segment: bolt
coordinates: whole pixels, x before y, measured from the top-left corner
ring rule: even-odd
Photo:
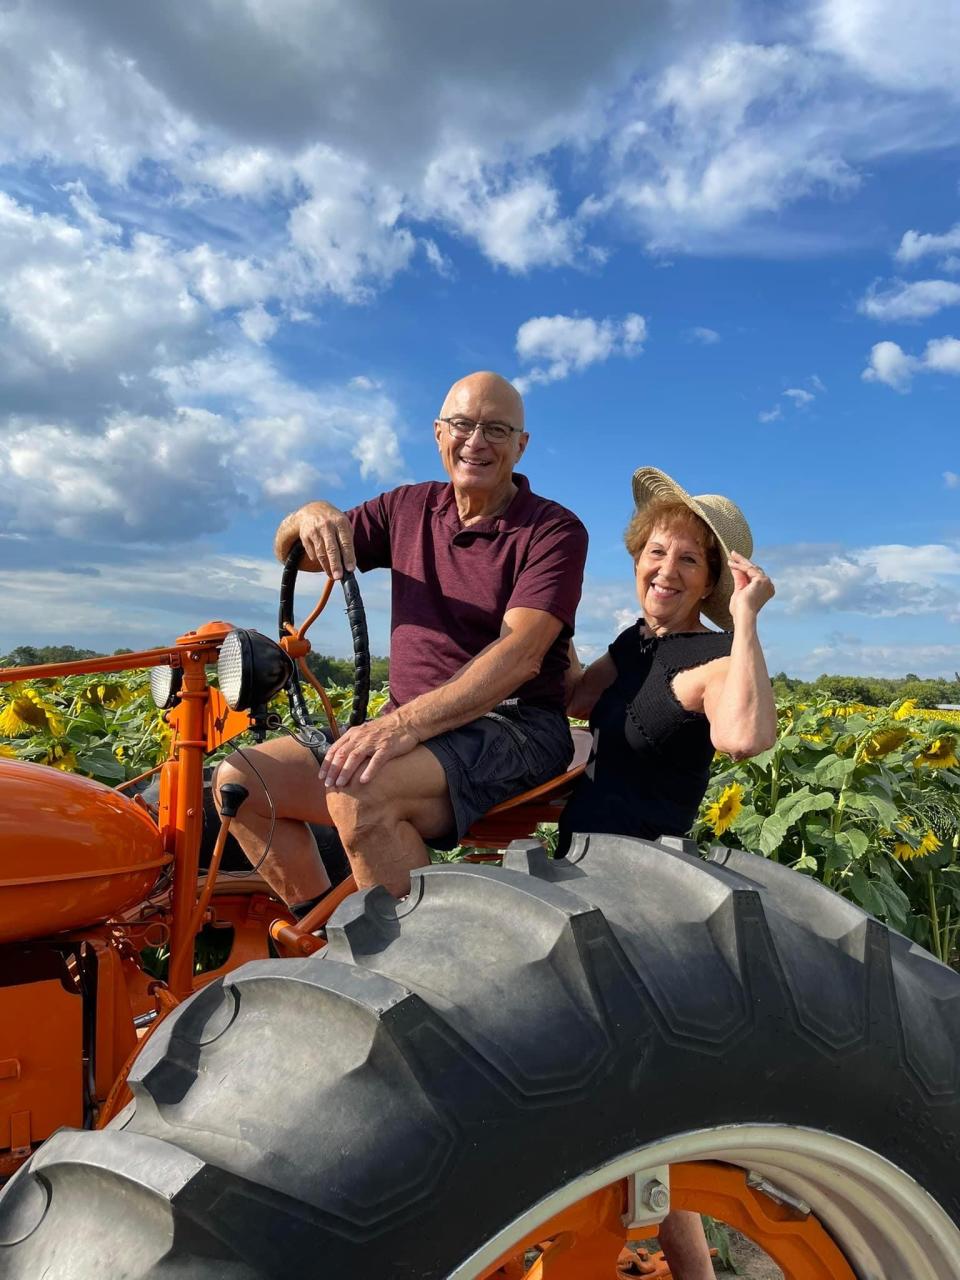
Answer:
[[[648,1208],[655,1213],[664,1213],[668,1210],[670,1199],[669,1190],[666,1185],[657,1179],[653,1179],[646,1184],[642,1193],[642,1199]]]

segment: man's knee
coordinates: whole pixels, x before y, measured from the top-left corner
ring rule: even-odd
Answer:
[[[240,784],[248,791],[248,800],[244,801],[256,809],[260,808],[260,801],[263,796],[263,788],[249,764],[240,753],[235,752],[220,762],[215,768],[212,780],[213,796],[218,809],[220,809],[220,788],[225,784]]]
[[[344,788],[332,788],[326,793],[327,810],[343,841],[349,841],[369,831],[396,824],[400,819],[397,804],[374,782],[368,783],[354,783]]]

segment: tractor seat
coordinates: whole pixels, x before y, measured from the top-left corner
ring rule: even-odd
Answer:
[[[574,754],[567,771],[552,780],[500,803],[492,808],[472,825],[462,838],[462,845],[483,849],[503,850],[513,840],[532,837],[539,822],[557,822],[574,781],[585,770],[592,743],[592,735],[587,729],[575,728],[571,730],[574,743]]]

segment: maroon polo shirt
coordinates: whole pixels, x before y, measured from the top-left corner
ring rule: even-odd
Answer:
[[[563,679],[568,663],[567,650],[580,597],[588,533],[577,517],[566,508],[533,493],[525,476],[512,475],[518,491],[502,515],[462,527],[451,483],[434,482],[398,487],[346,512],[352,525],[359,570],[386,567],[392,570],[390,684],[392,704],[399,706],[447,681],[500,634],[504,614],[511,608],[525,607],[550,613],[564,625],[544,659],[539,674],[511,694],[529,703],[564,708]]]

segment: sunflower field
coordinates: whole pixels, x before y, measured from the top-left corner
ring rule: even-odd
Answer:
[[[735,763],[720,755],[714,761],[710,785],[693,832],[704,851],[716,842],[757,852],[822,881],[955,966],[960,968],[960,713],[921,710],[908,701],[881,708],[824,700],[808,704],[789,700],[781,702],[777,745],[757,757]],[[83,774],[114,786],[153,767],[167,755],[171,731],[151,700],[146,673],[134,672],[105,677],[88,675],[0,686],[0,754]],[[339,719],[347,717],[352,690],[332,686],[327,690]],[[371,694],[371,714],[382,706],[388,693],[383,689]]]
[[[960,713],[920,710],[908,701],[884,709],[823,700],[815,705],[780,704],[778,740],[772,749],[740,763],[719,755],[714,762],[710,786],[693,833],[704,849],[715,843],[754,851],[816,878],[924,946],[946,962],[960,968]]]

